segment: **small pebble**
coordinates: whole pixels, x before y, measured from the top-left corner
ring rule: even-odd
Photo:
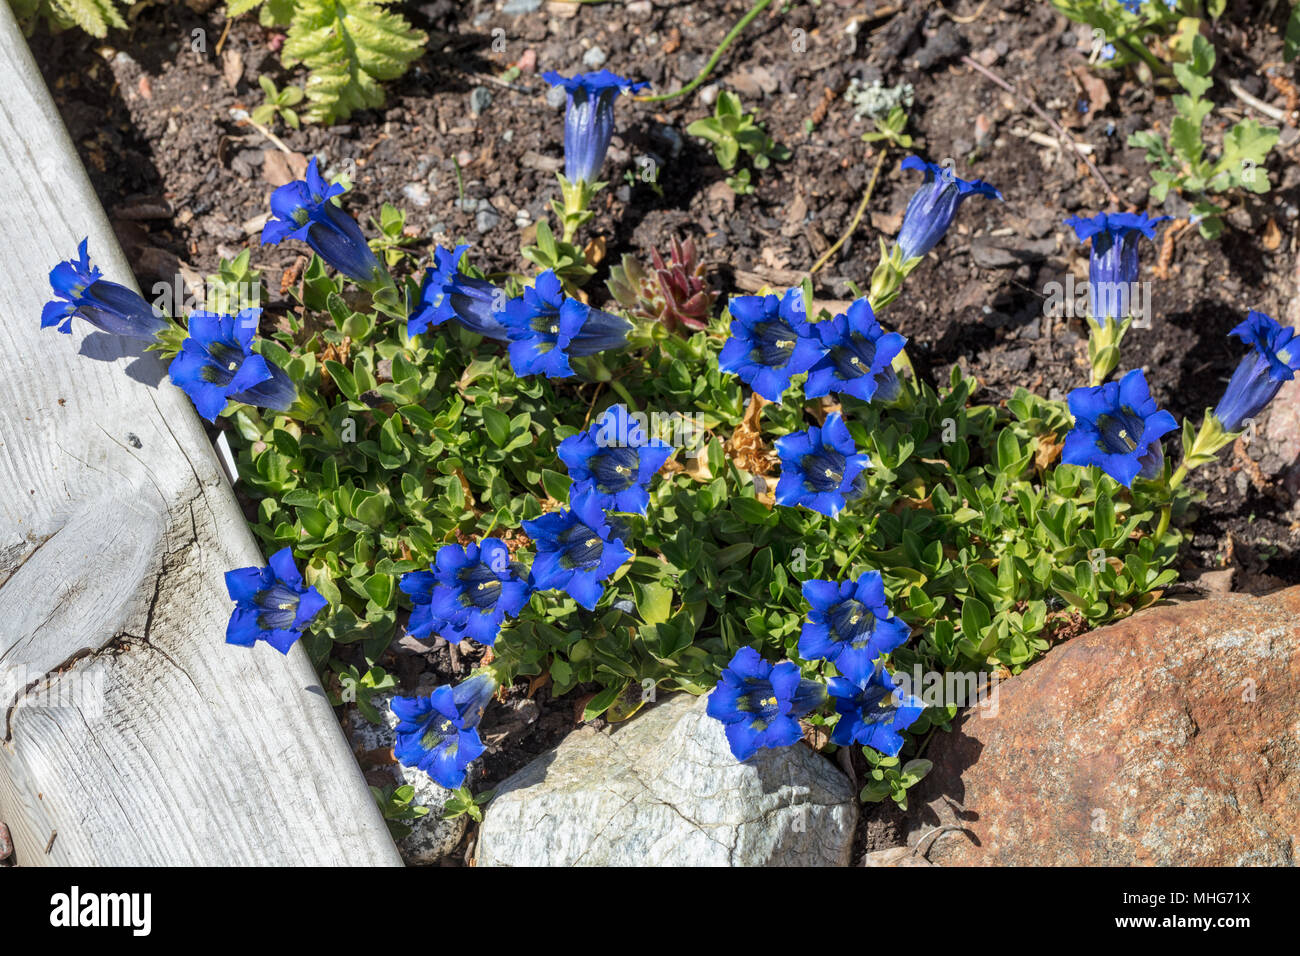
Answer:
[[[541,0],[507,0],[502,9],[507,15],[518,16],[537,11],[541,6]]]
[[[567,100],[567,94],[563,86],[552,86],[547,90],[546,97],[546,101],[549,106],[554,109],[559,109],[565,107]]]
[[[478,210],[476,217],[476,228],[479,233],[486,233],[496,226],[500,220],[500,216],[491,207],[485,206]]]
[[[480,115],[490,107],[493,98],[490,90],[483,86],[476,86],[471,90],[470,97],[470,105],[471,113],[475,116]]]
[[[402,189],[403,196],[412,204],[417,207],[422,208],[426,207],[432,202],[427,189],[422,182],[409,182]]]
[[[582,61],[584,65],[593,70],[599,69],[607,61],[607,56],[601,47],[597,46],[592,46],[583,54]]]
[[[706,106],[712,106],[715,102],[719,92],[719,88],[718,84],[709,84],[700,88],[698,95],[702,104]]]

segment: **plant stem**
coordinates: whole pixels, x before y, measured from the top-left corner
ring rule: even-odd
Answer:
[[[750,22],[770,4],[773,0],[757,0],[754,6],[742,17],[725,37],[697,76],[681,89],[674,92],[651,96],[639,96],[635,98],[645,102],[661,102],[690,93],[700,85],[711,73],[723,54]]]
[[[627,405],[628,409],[633,412],[639,411],[639,406],[634,398],[628,391],[624,385],[615,378],[611,378],[608,383],[609,387],[621,397]]]
[[[1171,519],[1172,505],[1168,504],[1163,506],[1160,518],[1154,536],[1157,542],[1162,539],[1168,528]]]

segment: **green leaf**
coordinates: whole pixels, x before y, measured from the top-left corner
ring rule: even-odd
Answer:
[[[606,687],[588,702],[583,711],[583,720],[588,721],[592,720],[604,713],[619,697],[627,685],[626,683]]]
[[[567,501],[571,479],[550,469],[543,469],[541,473],[541,481],[548,497],[556,501]]]
[[[297,0],[281,58],[286,69],[300,63],[311,71],[305,86],[308,119],[317,122],[333,122],[346,119],[356,110],[378,108],[384,104],[384,94],[379,82],[398,78],[423,51],[427,37],[398,14],[385,10],[380,0]]]
[[[504,446],[509,439],[511,430],[509,416],[497,409],[486,405],[481,409],[484,425],[489,437],[496,446]]]
[[[636,605],[641,618],[645,623],[653,625],[666,622],[672,614],[673,592],[671,588],[658,584],[635,584]]]
[[[370,597],[378,606],[387,608],[392,598],[394,581],[392,577],[386,574],[373,574],[366,581],[364,586],[365,590]]]
[[[360,393],[353,374],[344,366],[336,361],[326,359],[323,364],[330,377],[346,397],[354,401],[358,401]]]

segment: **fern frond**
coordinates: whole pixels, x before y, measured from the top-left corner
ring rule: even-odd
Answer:
[[[116,5],[115,0],[48,0],[48,5],[44,11],[49,19],[57,25],[65,28],[74,25],[78,26],[87,33],[98,38],[106,37],[109,26],[125,30],[127,25]]]
[[[381,107],[385,97],[379,81],[397,79],[422,52],[427,38],[399,15],[384,9],[382,0],[299,0],[282,53],[282,61],[287,68],[302,62],[311,72],[304,88],[309,104],[305,115],[312,121],[331,122],[348,118],[354,110]]]
[[[264,0],[228,0],[226,11],[226,15],[227,19],[232,19],[252,10],[261,5]]]

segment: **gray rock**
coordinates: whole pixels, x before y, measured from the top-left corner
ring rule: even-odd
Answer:
[[[549,87],[546,93],[546,103],[553,109],[559,109],[565,107],[567,103],[567,93],[562,85],[558,85]]]
[[[500,220],[500,215],[487,204],[483,204],[477,211],[475,220],[476,228],[479,233],[486,233],[496,226]]]
[[[421,182],[410,182],[403,187],[402,193],[406,200],[416,207],[422,208],[426,207],[430,204],[431,200],[427,187]]]
[[[503,783],[487,809],[477,843],[477,866],[651,865],[740,866],[777,865],[848,865],[858,811],[856,797],[846,777],[830,762],[801,744],[780,750],[763,750],[748,762],[738,763],[729,751],[722,725],[705,714],[706,700],[679,693],[609,731],[582,728]]]
[[[593,46],[583,53],[582,62],[588,69],[596,70],[603,66],[607,59],[607,55],[600,46]]]
[[[507,0],[502,9],[504,13],[514,16],[518,16],[537,11],[541,6],[542,0]]]
[[[408,768],[395,761],[389,762],[395,741],[394,729],[398,721],[389,706],[393,693],[382,693],[373,695],[374,704],[386,721],[383,726],[372,724],[355,707],[348,712],[345,727],[348,737],[362,767],[369,777],[378,772],[390,773],[396,786],[411,785],[415,792],[410,804],[429,808],[428,814],[412,822],[411,832],[397,844],[403,858],[410,864],[437,864],[455,851],[463,838],[468,824],[465,814],[452,820],[442,820],[445,805],[453,793],[435,782],[424,772],[416,768]]]
[[[493,99],[491,91],[487,87],[481,86],[476,86],[471,90],[470,97],[470,107],[472,115],[476,116],[480,115],[490,107]]]

